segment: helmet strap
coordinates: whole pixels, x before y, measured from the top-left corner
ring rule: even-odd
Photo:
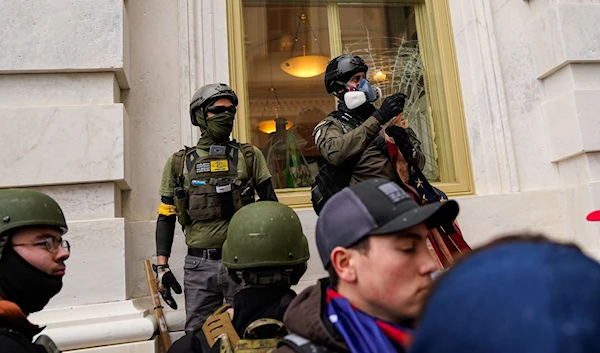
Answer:
[[[347,91],[348,93],[348,87],[347,83],[337,80],[333,82],[341,87],[345,90],[343,92],[339,93],[339,89],[335,89],[335,86],[334,88],[333,95],[338,98],[342,100],[344,95]]]
[[[235,272],[241,280],[244,287],[259,287],[282,286],[291,286],[291,280],[293,269],[291,268],[280,269],[256,272],[256,271],[239,270]]]

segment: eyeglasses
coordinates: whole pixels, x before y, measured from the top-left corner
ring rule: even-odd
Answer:
[[[11,245],[14,247],[17,246],[25,246],[29,245],[36,246],[45,246],[47,251],[54,254],[58,253],[60,247],[64,248],[69,254],[71,249],[70,244],[67,240],[62,239],[58,240],[53,237],[48,237],[45,241],[16,244]]]
[[[206,107],[206,111],[214,114],[220,114],[225,112],[229,112],[233,114],[235,114],[237,110],[235,106],[231,105],[233,106],[211,106],[207,108]]]

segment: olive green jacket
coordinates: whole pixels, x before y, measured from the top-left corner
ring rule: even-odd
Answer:
[[[331,164],[338,166],[343,164],[354,157],[358,157],[358,162],[354,170],[350,183],[351,185],[365,180],[376,178],[382,178],[395,181],[399,180],[394,166],[391,162],[388,155],[382,151],[380,147],[372,143],[380,132],[381,126],[375,117],[370,117],[358,127],[354,129],[346,124],[344,124],[333,116],[328,116],[315,127],[313,134],[317,148],[325,160]]]

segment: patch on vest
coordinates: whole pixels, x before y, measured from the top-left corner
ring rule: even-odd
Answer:
[[[218,160],[210,161],[210,172],[222,172],[229,171],[228,162],[228,160],[224,159],[226,160]]]
[[[196,174],[211,172],[211,166],[210,162],[202,162],[204,163],[200,163],[196,164]]]
[[[378,187],[393,204],[397,203],[405,199],[409,198],[408,194],[400,188],[400,186],[393,182],[389,182]]]

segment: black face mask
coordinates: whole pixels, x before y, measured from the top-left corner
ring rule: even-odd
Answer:
[[[341,99],[338,103],[338,110],[344,112],[349,113],[355,117],[364,122],[366,120],[376,111],[376,107],[372,103],[368,102],[354,109],[348,109],[344,102]]]
[[[62,289],[62,277],[46,274],[27,262],[7,244],[0,260],[0,290],[7,296],[4,299],[11,301],[18,305],[26,315],[42,310],[52,297],[53,297]]]

